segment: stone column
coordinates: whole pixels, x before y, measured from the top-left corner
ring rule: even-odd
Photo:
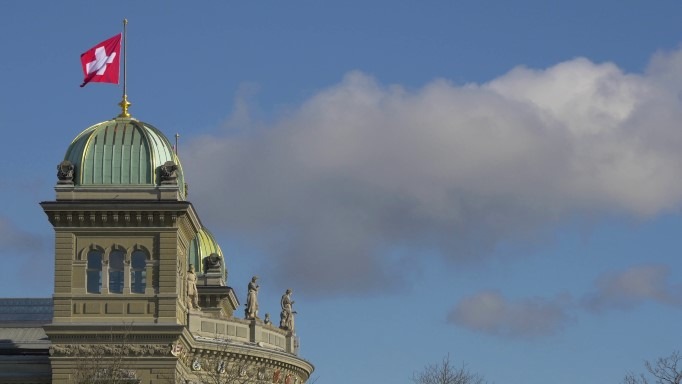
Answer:
[[[124,261],[123,278],[123,294],[130,294],[131,292],[131,263],[130,259],[125,259]]]
[[[104,260],[103,258],[102,263],[102,272],[101,278],[102,286],[100,292],[103,294],[108,294],[109,292],[109,260]]]

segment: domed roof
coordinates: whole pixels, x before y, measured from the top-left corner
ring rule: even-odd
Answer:
[[[123,118],[119,117],[92,126],[86,129],[75,138],[67,149],[64,159],[70,161],[75,167],[74,185],[81,186],[156,186],[160,184],[160,167],[169,160],[177,165],[176,173],[178,186],[181,196],[185,196],[185,185],[181,165],[170,142],[163,133],[152,125],[130,118]]]
[[[195,238],[191,241],[188,254],[188,263],[194,265],[197,270],[202,270],[203,263],[203,259],[214,253],[218,254],[223,260],[221,267],[222,276],[227,276],[225,259],[221,249],[211,232],[203,226],[200,231],[196,233]]]

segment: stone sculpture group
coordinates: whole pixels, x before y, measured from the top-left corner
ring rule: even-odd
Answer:
[[[280,303],[281,308],[280,317],[280,324],[279,328],[293,333],[295,330],[294,316],[296,313],[293,309],[294,300],[291,299],[292,289],[287,289],[281,298]],[[247,295],[245,307],[245,320],[260,320],[258,313],[259,308],[258,299],[258,294],[260,286],[257,284],[258,276],[253,276],[247,287]],[[194,310],[200,310],[198,299],[199,299],[199,293],[197,287],[197,276],[194,269],[194,265],[190,264],[186,276],[186,297],[187,307]],[[207,257],[204,261],[204,272],[220,267],[221,259],[219,256],[214,258]],[[264,322],[267,326],[271,324],[270,316],[266,313]]]
[[[294,333],[294,315],[296,312],[292,310],[294,302],[291,298],[292,293],[292,289],[287,289],[281,299],[280,328]],[[254,275],[248,285],[248,289],[245,312],[245,319],[250,320],[259,320],[258,313],[258,294],[259,286],[257,283],[258,277]],[[264,323],[269,326],[271,323],[269,314],[266,313]]]

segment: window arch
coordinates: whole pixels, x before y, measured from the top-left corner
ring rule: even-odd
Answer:
[[[131,271],[130,269],[131,277],[131,293],[145,293],[147,282],[146,263],[147,265],[147,255],[144,251],[140,250],[135,250],[131,256]]]
[[[124,264],[125,254],[123,251],[115,249],[110,252],[109,257],[109,293],[123,293],[124,281]]]
[[[101,293],[102,283],[102,266],[103,252],[95,249],[96,250],[90,250],[87,255],[87,264],[86,277],[87,293]]]

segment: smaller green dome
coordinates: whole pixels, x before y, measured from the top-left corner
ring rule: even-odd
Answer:
[[[176,172],[178,186],[181,196],[185,197],[185,184],[180,162],[170,142],[164,134],[152,125],[130,118],[122,118],[118,117],[92,126],[86,129],[75,138],[67,149],[64,159],[70,161],[75,167],[74,186],[156,186],[160,184],[160,167],[170,160],[178,166]]]
[[[222,274],[227,280],[227,273],[226,262],[222,251],[211,232],[205,228],[202,227],[200,231],[196,233],[195,237],[190,243],[188,255],[188,263],[194,265],[196,270],[203,271],[203,260],[212,254],[217,254],[222,258],[221,269]]]

